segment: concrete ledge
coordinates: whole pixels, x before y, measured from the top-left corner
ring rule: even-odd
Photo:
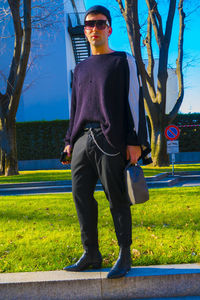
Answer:
[[[156,181],[155,180],[157,181],[167,177],[168,175],[168,173],[164,172],[166,173],[160,173],[153,176],[150,176],[146,177],[146,181],[150,181],[148,182],[152,181]]]
[[[60,300],[64,299],[71,300],[120,299],[118,300],[128,299],[172,297],[200,296],[200,264],[184,264],[182,265],[173,265],[153,266],[133,268],[125,278],[111,280],[106,278],[107,273],[106,269],[99,271],[86,271],[77,273],[73,272],[57,271],[26,273],[6,273],[0,274],[0,300],[31,300],[35,299],[40,300]]]
[[[59,181],[44,181],[32,182],[18,183],[14,183],[0,184],[0,188],[4,189],[13,188],[22,188],[37,187],[46,186],[44,187],[53,186],[71,186],[72,183],[71,180],[61,180]]]

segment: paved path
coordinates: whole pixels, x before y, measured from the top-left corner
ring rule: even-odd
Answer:
[[[64,193],[72,191],[72,187],[71,180],[65,180],[61,181],[53,181],[31,182],[27,183],[5,184],[0,184],[0,195],[24,195],[31,194],[54,193]],[[166,173],[159,174],[151,177],[146,177],[147,183],[149,188],[160,188],[175,187],[179,187],[200,186],[200,172],[187,172],[189,173],[178,174],[174,176]],[[103,190],[102,186],[99,181],[96,187],[96,190],[99,191]]]

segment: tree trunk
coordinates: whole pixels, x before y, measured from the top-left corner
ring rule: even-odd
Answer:
[[[15,117],[13,120],[13,118],[11,119],[7,118],[6,121],[6,125],[7,133],[9,141],[10,147],[10,153],[5,155],[5,176],[14,175],[18,175],[18,167],[17,152],[16,133],[16,124]]]
[[[4,175],[5,173],[5,153],[1,148],[0,150],[0,175]]]
[[[159,166],[157,167],[164,166],[168,166],[169,164],[169,156],[167,153],[167,144],[164,132],[166,126],[163,126],[163,124],[154,124],[151,129],[151,142],[152,154],[153,166]]]

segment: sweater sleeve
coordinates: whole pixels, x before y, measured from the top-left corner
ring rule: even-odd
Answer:
[[[128,130],[126,138],[126,145],[132,145],[137,146],[135,145],[140,145],[139,141],[138,140],[137,134],[136,133],[134,124],[130,109],[129,105],[127,105],[127,116]]]
[[[129,145],[140,145],[137,134],[137,124],[135,124],[135,120],[137,119],[138,113],[138,109],[139,89],[139,85],[137,73],[137,70],[134,58],[127,54],[127,63],[128,61],[127,68],[127,77],[126,75],[127,80],[128,98],[126,111],[127,125],[128,130],[126,138],[126,144]]]
[[[70,145],[71,136],[74,124],[74,121],[76,109],[76,75],[74,71],[74,73],[72,87],[71,103],[70,120],[68,129],[64,140],[65,144],[65,146]]]
[[[136,65],[135,58],[127,53],[127,59],[129,67],[129,97],[128,95],[129,101],[129,114],[128,112],[129,123],[132,129],[128,135],[128,139],[129,145],[140,145],[142,150],[142,154],[141,158],[143,159],[143,164],[148,164],[152,162],[150,155],[151,148],[150,148],[148,132],[144,107],[143,91],[140,83]],[[131,142],[135,138],[135,142]]]

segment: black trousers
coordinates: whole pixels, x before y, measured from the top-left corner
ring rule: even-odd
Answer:
[[[109,202],[115,228],[115,230],[119,246],[130,246],[132,242],[132,230],[130,204],[126,196],[124,180],[124,170],[126,162],[124,157],[120,154],[112,156],[105,155],[98,147],[99,146],[106,152],[110,154],[118,153],[106,140],[100,128],[97,129],[91,129],[83,132],[74,145],[71,164],[72,176],[72,188],[73,196],[78,216],[80,226],[82,243],[85,250],[92,248],[98,248],[98,233],[97,229],[98,213],[98,206],[97,202],[94,198],[94,192],[96,184],[99,178],[103,186],[104,191]],[[90,130],[92,130],[95,141],[92,136]],[[98,145],[96,145],[95,140]]]

